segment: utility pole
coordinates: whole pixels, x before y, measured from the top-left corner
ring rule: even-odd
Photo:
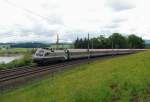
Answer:
[[[112,39],[112,57],[113,55],[114,52],[113,51],[114,47],[113,44],[114,46],[113,41],[113,36]]]
[[[57,38],[56,45],[56,49],[58,49],[59,41],[59,35],[57,33]]]
[[[112,40],[112,50],[113,48],[113,38]]]
[[[90,49],[89,51],[90,46],[89,33],[88,34],[88,63],[89,65],[90,53]]]
[[[92,42],[91,41],[92,44],[92,48],[90,49],[93,49],[93,39],[91,40]]]

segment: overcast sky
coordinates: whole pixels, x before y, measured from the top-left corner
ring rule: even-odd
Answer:
[[[56,42],[56,35],[59,34],[61,41],[66,42],[70,42],[79,37],[86,37],[89,31],[91,37],[97,36],[101,35],[108,36],[112,33],[117,32],[124,34],[124,35],[133,34],[133,33],[145,39],[150,39],[150,14],[149,12],[150,8],[149,3],[150,5],[150,0],[0,0],[0,42],[22,42],[31,41],[52,42]]]

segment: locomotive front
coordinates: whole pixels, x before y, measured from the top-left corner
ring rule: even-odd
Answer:
[[[33,56],[33,61],[38,64],[46,64],[56,61],[65,60],[66,59],[66,55],[64,51],[65,50],[55,50],[47,48],[39,48],[39,50],[38,48],[36,52]]]

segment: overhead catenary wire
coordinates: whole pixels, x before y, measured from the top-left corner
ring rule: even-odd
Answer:
[[[46,21],[47,24],[51,26],[53,26],[51,25],[55,23],[53,23],[52,19],[51,19],[48,17],[42,15],[31,10],[16,4],[17,3],[14,3],[9,0],[3,0],[4,2],[12,6],[25,12],[29,14],[35,16],[33,17],[37,17],[45,21]],[[58,24],[56,23],[54,24],[56,25]],[[64,27],[66,26],[64,25],[63,25]]]
[[[38,13],[26,8],[22,6],[18,5],[15,3],[9,0],[3,0],[4,2],[12,6],[25,12],[29,14],[34,16],[35,17],[41,18],[42,20],[46,21],[47,24],[51,26],[53,23],[52,19],[51,19],[48,17],[42,15]],[[67,26],[63,24],[63,27],[65,27]],[[66,41],[65,39],[63,42],[66,43],[64,41]],[[57,25],[57,24],[58,23],[54,24]],[[58,39],[61,40],[63,39]],[[57,31],[57,33],[58,33],[58,32]],[[68,43],[69,42],[67,42],[67,43]]]
[[[46,21],[51,22],[51,20],[47,17],[41,15],[33,11],[18,5],[14,3],[9,1],[10,0],[2,0],[5,2],[10,5],[14,7],[22,10],[32,15],[40,18]]]

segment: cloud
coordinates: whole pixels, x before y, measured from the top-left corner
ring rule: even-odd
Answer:
[[[120,27],[121,26],[117,23],[111,23],[113,24],[109,24],[103,27],[106,29],[116,29]]]
[[[136,7],[133,3],[130,2],[132,1],[124,0],[107,0],[109,1],[105,4],[108,6],[113,9],[113,10],[118,12],[121,11],[128,10],[132,9]]]
[[[150,9],[149,5],[150,1],[146,0],[132,0],[37,0],[5,0],[0,0],[0,38],[0,42],[10,42],[31,41],[56,42],[56,36],[58,33],[62,42],[70,42],[74,41],[78,37],[87,37],[87,34],[90,33],[90,37],[94,37],[103,34],[107,36],[114,32],[127,33],[131,34],[134,33],[136,34],[141,33],[141,37],[143,35],[144,38],[149,38],[148,34],[150,26],[149,21],[150,15],[146,11]],[[124,10],[126,12],[120,12]],[[144,35],[144,33],[148,35]]]
[[[105,24],[103,28],[109,30],[114,29],[114,30],[119,28],[123,22],[127,21],[127,19],[123,18],[114,18],[116,19],[112,19],[112,21],[107,23],[106,26]]]
[[[127,21],[127,19],[125,18],[116,18],[111,21],[114,23],[122,23]]]
[[[2,42],[6,43],[9,42],[43,42],[47,43],[52,42],[50,43],[56,42],[56,37],[55,36],[41,35],[33,34],[32,33],[24,35],[20,34],[22,35],[18,34],[4,35],[0,35],[1,41]]]

